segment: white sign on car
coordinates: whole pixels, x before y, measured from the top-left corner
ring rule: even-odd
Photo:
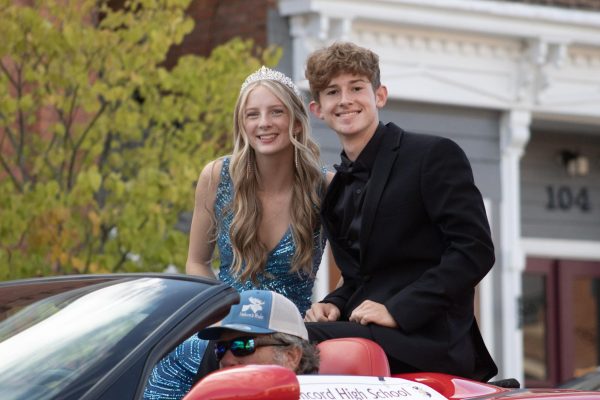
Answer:
[[[300,400],[357,400],[380,399],[425,400],[448,400],[443,396],[424,384],[399,378],[383,377],[350,376],[328,375],[299,375],[298,379],[300,383]]]

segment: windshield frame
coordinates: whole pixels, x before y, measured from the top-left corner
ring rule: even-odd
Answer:
[[[8,320],[31,307],[35,308],[36,304],[42,306],[53,299],[58,299],[66,304],[65,308],[87,295],[122,285],[126,287],[134,287],[144,282],[159,282],[167,287],[165,296],[151,299],[151,303],[145,307],[137,304],[132,308],[133,313],[148,312],[147,319],[151,315],[159,320],[153,321],[147,326],[138,322],[132,323],[127,331],[107,346],[110,354],[96,359],[82,371],[78,373],[69,381],[63,380],[57,382],[62,399],[63,395],[62,390],[66,388],[69,396],[73,393],[84,393],[96,384],[97,380],[105,380],[115,368],[114,366],[120,364],[144,342],[149,341],[156,342],[157,339],[150,339],[156,332],[168,329],[179,322],[195,308],[202,304],[196,301],[199,295],[215,286],[215,282],[207,280],[187,279],[168,279],[164,274],[153,276],[146,274],[125,274],[118,277],[107,277],[91,279],[84,279],[87,283],[83,283],[82,279],[64,280],[49,280],[35,281],[7,284],[0,284],[0,294],[8,289],[17,291],[21,288],[26,288],[26,292],[37,284],[50,287],[43,295],[39,295],[27,305],[22,301],[19,303],[20,311],[11,313],[11,317],[0,322],[4,324]],[[63,292],[67,288],[73,299],[65,302]],[[58,392],[45,394],[42,398],[52,398]],[[13,292],[13,306],[20,296]],[[121,318],[127,318],[127,312],[123,315],[117,315]],[[6,384],[6,380],[2,381],[0,376],[0,385]],[[22,334],[30,328],[20,329]],[[86,382],[91,379],[85,377],[94,377],[93,382]],[[19,398],[24,395],[20,393],[14,398]],[[105,364],[112,364],[111,368],[107,368]],[[66,349],[72,348],[68,342]],[[40,398],[37,393],[32,398]],[[80,337],[86,340],[86,334]],[[123,342],[127,336],[129,340]],[[28,389],[23,393],[28,393]],[[161,312],[156,311],[153,307]]]

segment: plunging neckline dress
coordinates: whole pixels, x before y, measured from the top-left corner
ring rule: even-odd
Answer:
[[[264,273],[259,275],[256,283],[249,280],[242,282],[232,273],[231,268],[233,260],[233,251],[231,245],[230,231],[233,215],[227,206],[232,203],[234,193],[233,184],[229,173],[230,157],[224,157],[220,174],[220,181],[218,185],[215,204],[215,212],[218,227],[216,241],[220,259],[220,264],[218,274],[219,279],[240,291],[255,289],[276,291],[294,302],[303,315],[310,308],[313,284],[321,259],[324,247],[324,238],[321,234],[320,229],[316,229],[313,236],[314,240],[313,263],[312,277],[305,272],[290,273],[290,264],[296,248],[293,239],[292,233],[289,227],[279,242],[269,253],[266,263]]]

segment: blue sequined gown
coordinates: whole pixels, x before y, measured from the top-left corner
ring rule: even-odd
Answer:
[[[311,305],[311,298],[314,279],[304,273],[290,273],[289,268],[295,249],[291,229],[288,229],[277,245],[269,254],[265,268],[265,274],[259,276],[256,284],[250,281],[241,282],[231,273],[231,265],[233,261],[233,254],[229,232],[233,217],[232,213],[226,211],[233,198],[233,185],[229,172],[230,159],[226,157],[223,161],[215,204],[215,215],[224,217],[220,218],[218,232],[216,240],[221,261],[218,278],[222,281],[230,285],[239,291],[255,289],[276,291],[294,302],[303,315]],[[314,233],[313,271],[314,277],[321,260],[324,243],[318,228]]]
[[[227,209],[233,198],[233,184],[229,173],[230,157],[224,157],[222,166],[215,204],[215,214],[218,219],[218,229],[216,241],[220,258],[218,278],[239,291],[254,289],[267,290],[278,292],[294,302],[303,315],[310,308],[312,291],[315,276],[320,263],[324,247],[324,240],[318,228],[314,232],[313,277],[305,273],[290,273],[289,268],[295,249],[291,230],[289,228],[280,241],[268,255],[264,274],[258,276],[257,284],[250,281],[241,282],[232,274],[231,267],[233,256],[229,232],[233,216]],[[179,400],[190,390],[207,343],[193,335],[160,361],[153,371],[145,389],[144,400]]]

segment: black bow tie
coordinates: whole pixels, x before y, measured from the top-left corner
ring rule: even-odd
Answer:
[[[350,182],[353,180],[357,180],[365,182],[368,180],[369,174],[369,170],[365,167],[359,162],[352,162],[348,159],[342,155],[342,163],[338,165],[334,165],[335,170],[336,170],[338,175],[346,182]]]

